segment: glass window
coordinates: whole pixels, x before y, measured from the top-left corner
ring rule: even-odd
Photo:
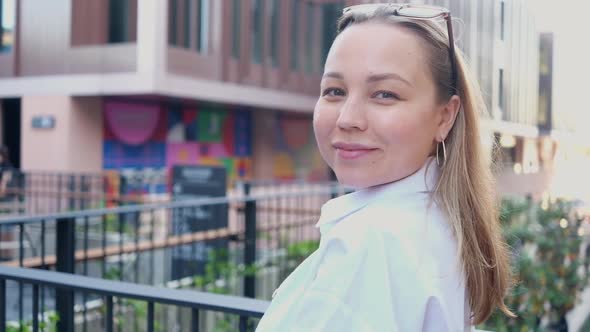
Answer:
[[[168,13],[168,32],[169,44],[176,46],[178,45],[178,39],[176,26],[178,19],[178,0],[169,0]]]
[[[109,36],[108,43],[118,43],[125,42],[129,40],[128,28],[129,0],[109,0]]]
[[[15,8],[15,0],[0,0],[0,53],[4,52],[8,52],[12,49],[14,42],[14,28],[15,24],[14,20]]]
[[[253,6],[252,11],[252,58],[255,63],[262,63],[263,45],[263,5],[262,0],[254,0],[252,3]]]
[[[273,0],[271,4],[272,5],[271,12],[271,60],[272,66],[277,67],[279,60],[279,47],[280,25],[280,0]]]
[[[235,58],[239,58],[240,52],[240,43],[241,21],[241,0],[233,0],[232,20],[233,24],[232,35],[232,56]]]
[[[191,33],[191,11],[192,13],[191,6],[191,0],[184,0],[183,23],[183,42],[182,47],[190,49]]]
[[[168,27],[168,35],[169,45],[175,46],[189,50],[194,50],[205,53],[208,51],[210,16],[209,18],[210,6],[210,0],[169,0]],[[197,23],[194,22],[195,18]]]
[[[341,14],[343,8],[343,4],[326,4],[322,6],[322,19],[323,23],[322,32],[323,33],[322,40],[322,67],[325,63],[325,60],[327,56],[333,40],[335,38],[337,30],[337,21]]]
[[[299,39],[299,17],[300,19],[299,11],[299,0],[293,0],[292,5],[293,6],[291,12],[292,15],[291,20],[291,41],[292,45],[291,50],[291,69],[296,71],[299,67],[299,59],[298,55],[299,47],[298,43]]]
[[[208,39],[209,34],[210,18],[209,14],[210,8],[210,0],[198,0],[198,7],[199,27],[197,35],[197,50],[202,53],[207,53],[208,51],[209,43],[208,45],[209,37]]]

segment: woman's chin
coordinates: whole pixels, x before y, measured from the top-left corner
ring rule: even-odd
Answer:
[[[352,187],[356,189],[360,189],[369,187],[379,184],[374,181],[376,180],[369,178],[365,173],[364,175],[356,174],[345,174],[339,175],[337,172],[337,178],[339,183],[344,186]]]

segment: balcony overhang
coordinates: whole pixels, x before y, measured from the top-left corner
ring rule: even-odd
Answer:
[[[110,74],[88,74],[23,77],[0,79],[0,98],[15,98],[34,95],[66,95],[75,97],[88,96],[160,95],[181,98],[239,105],[268,109],[292,111],[304,113],[312,113],[317,98],[307,95],[217,81],[203,80],[166,73],[156,76],[149,73],[114,73]]]

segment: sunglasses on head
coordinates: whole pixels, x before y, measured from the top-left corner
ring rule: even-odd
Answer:
[[[358,13],[370,15],[379,9],[384,9],[389,14],[395,16],[404,17],[421,20],[428,20],[440,18],[444,18],[446,22],[449,44],[449,52],[451,61],[452,77],[452,88],[456,93],[457,75],[455,49],[451,19],[451,15],[449,10],[442,7],[425,5],[399,4],[390,3],[388,4],[365,4],[350,6],[343,9],[343,14]]]

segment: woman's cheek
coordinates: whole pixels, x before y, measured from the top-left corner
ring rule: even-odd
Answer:
[[[330,160],[329,152],[331,144],[330,138],[330,134],[333,130],[336,125],[336,118],[332,120],[333,117],[328,110],[324,109],[320,110],[316,108],[313,119],[313,127],[316,140],[319,149],[322,156],[327,163],[330,164]]]
[[[420,125],[420,121],[416,117],[408,116],[404,116],[404,114],[383,114],[386,116],[383,116],[378,119],[374,119],[372,123],[375,127],[380,128],[376,130],[383,136],[385,136],[394,141],[409,141],[411,142],[424,131],[424,127]]]

